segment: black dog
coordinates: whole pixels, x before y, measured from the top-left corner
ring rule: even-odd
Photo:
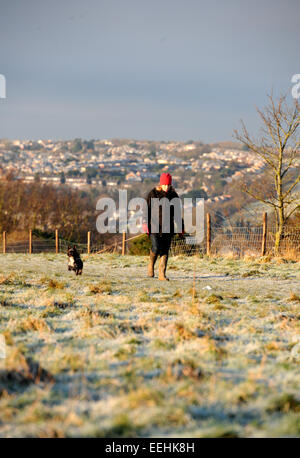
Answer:
[[[68,257],[68,269],[69,271],[74,270],[77,276],[82,274],[83,266],[83,261],[81,260],[79,252],[77,250],[75,244],[72,249],[69,245],[67,253]]]

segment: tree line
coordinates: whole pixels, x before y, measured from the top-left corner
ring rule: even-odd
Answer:
[[[66,239],[81,242],[86,242],[86,235],[87,231],[95,227],[96,214],[95,207],[95,202],[91,199],[89,195],[82,193],[67,186],[55,186],[48,184],[38,182],[30,183],[25,183],[21,180],[8,179],[0,182],[0,232],[5,231],[8,233],[25,231],[31,229],[38,231],[46,236],[58,228],[60,236]]]

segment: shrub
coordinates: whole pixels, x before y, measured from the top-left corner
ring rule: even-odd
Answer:
[[[129,252],[130,255],[148,255],[151,247],[151,242],[149,236],[145,234],[135,239],[130,243]]]

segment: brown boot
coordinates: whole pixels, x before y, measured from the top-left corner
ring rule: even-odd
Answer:
[[[154,277],[154,266],[157,258],[157,254],[153,253],[150,249],[150,258],[148,266],[148,276],[150,277]]]
[[[159,266],[159,275],[158,279],[164,281],[169,281],[169,279],[165,276],[167,265],[168,255],[162,255],[160,259]]]

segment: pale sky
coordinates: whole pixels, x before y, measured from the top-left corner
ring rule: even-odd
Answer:
[[[130,138],[156,140],[200,140],[206,142],[232,140],[233,130],[242,118],[253,133],[259,127],[255,106],[262,107],[266,104],[266,94],[273,89],[275,94],[290,91],[292,74],[300,73],[300,2],[296,0],[110,0],[0,0],[0,73],[6,77],[7,99],[0,99],[0,138],[41,138],[68,139],[76,137],[87,138]]]

